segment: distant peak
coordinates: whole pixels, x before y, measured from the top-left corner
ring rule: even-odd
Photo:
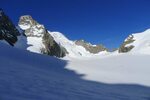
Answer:
[[[81,39],[82,40],[79,40],[75,41],[75,44],[83,47],[88,51],[91,53],[96,54],[102,51],[106,51],[107,49],[102,45],[101,44],[97,45],[92,45],[92,44]]]

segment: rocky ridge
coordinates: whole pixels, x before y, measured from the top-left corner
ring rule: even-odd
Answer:
[[[103,51],[107,51],[107,49],[102,45],[101,44],[97,45],[92,45],[92,44],[87,42],[83,40],[79,40],[75,41],[75,44],[81,46],[83,46],[85,49],[91,53],[96,54]]]
[[[20,35],[19,31],[17,30],[15,26],[10,19],[4,12],[1,8],[0,10],[0,40],[4,40],[8,42],[10,45],[14,46],[14,45],[17,41],[17,39],[18,41],[17,36]]]

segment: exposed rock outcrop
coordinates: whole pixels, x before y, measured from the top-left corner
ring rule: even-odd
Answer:
[[[66,54],[67,52],[65,48],[59,45],[55,42],[53,37],[48,33],[48,31],[46,31],[46,32],[43,36],[42,39],[43,37],[43,43],[45,46],[45,50],[43,47],[42,53],[53,56],[62,57],[66,56]]]
[[[3,39],[7,41],[10,45],[14,46],[14,45],[17,41],[17,36],[20,35],[19,31],[17,30],[15,26],[12,22],[7,15],[6,16],[4,12],[1,8],[0,11],[0,40],[4,40]]]
[[[107,51],[107,50],[104,46],[100,44],[101,45],[93,45],[83,40],[78,40],[74,42],[76,43],[74,44],[81,46],[82,46],[88,51],[91,53],[95,54],[100,52],[103,51]]]
[[[129,45],[129,44],[134,42],[135,40],[134,41],[134,36],[133,35],[129,35],[129,36],[123,43],[120,47],[119,49],[119,53],[125,53],[130,51],[135,47],[133,45]]]

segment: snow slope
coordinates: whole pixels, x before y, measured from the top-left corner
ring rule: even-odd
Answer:
[[[18,35],[18,40],[16,44],[15,43],[15,47],[23,50],[27,50],[31,52],[38,53],[40,54],[41,52],[41,48],[44,48],[44,44],[42,42],[42,37],[26,37],[23,35],[19,36]]]
[[[71,58],[71,59],[67,67],[65,68],[76,71],[78,74],[82,74],[86,75],[82,77],[84,79],[91,80],[99,82],[110,83],[120,83],[135,84],[139,84],[143,85],[150,86],[150,80],[148,76],[150,76],[150,60],[149,62],[150,56],[148,55],[140,55],[132,54],[128,53],[130,54],[117,54],[111,55],[113,54],[107,55],[103,55],[99,57],[95,57],[80,59]]]
[[[147,54],[150,55],[150,29],[148,29],[145,31],[140,33],[136,33],[132,34],[134,38],[132,39],[136,40],[134,42],[127,45],[127,46],[132,45],[135,47],[130,51],[133,53],[143,54]]]
[[[24,50],[21,50],[11,47],[0,42],[0,99],[3,100],[149,100],[150,98],[150,88],[138,85],[112,84],[106,84],[89,81],[84,80],[79,77],[83,76],[85,76],[81,74],[77,74],[73,71],[71,71],[64,68],[68,65],[68,61],[63,60],[52,57],[41,55],[39,55],[35,53],[31,53]]]

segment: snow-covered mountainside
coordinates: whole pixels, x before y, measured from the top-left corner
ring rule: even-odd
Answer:
[[[133,37],[134,40],[136,40],[132,43],[128,45],[133,45],[134,47],[131,51],[131,52],[145,54],[150,54],[150,29],[147,30],[141,33],[133,34],[134,39]]]
[[[123,52],[123,50],[128,52],[129,50],[131,53],[146,54],[150,54],[150,29],[149,29],[145,31],[140,33],[136,33],[129,35],[130,36],[126,39],[125,40],[125,41],[121,48],[122,50]]]
[[[83,71],[91,70],[90,72],[94,76],[89,76],[81,74],[76,74],[76,73],[65,68],[69,62],[67,61],[48,56],[41,55],[23,50],[16,49],[9,46],[0,42],[0,99],[3,100],[149,100],[150,96],[150,88],[138,85],[112,84],[107,84],[89,81],[84,80],[80,78],[81,76],[93,78],[102,78],[108,80],[113,78],[110,77],[118,77],[122,78],[123,81],[127,81],[127,78],[124,79],[125,75],[135,77],[139,73],[136,73],[136,69],[141,69],[137,66],[130,66],[131,71],[126,68],[127,66],[112,66],[117,64],[117,59],[111,67],[105,67],[108,63],[106,59],[96,60],[91,63],[91,60],[84,61],[80,61],[74,60],[73,65],[70,65],[72,62],[68,65],[70,66],[79,68]],[[141,74],[136,77],[136,79],[147,82],[149,78],[149,74],[145,74],[145,76],[139,77],[138,76],[143,75],[145,69],[147,73],[147,71],[149,70],[142,67]],[[147,58],[143,57],[141,59],[146,60]],[[111,61],[108,57],[108,61],[111,62]],[[110,76],[108,73],[106,72],[110,72]],[[136,68],[135,71],[132,69]],[[135,76],[131,76],[134,74]],[[116,78],[116,80],[120,80],[118,79]],[[102,61],[99,63],[97,62]],[[149,66],[144,66],[147,67]]]

